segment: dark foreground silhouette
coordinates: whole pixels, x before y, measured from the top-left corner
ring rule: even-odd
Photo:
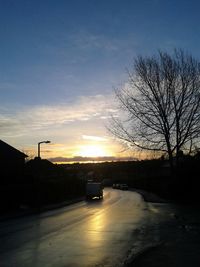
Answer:
[[[19,172],[15,171],[10,161],[10,166],[4,167],[4,171],[0,183],[0,209],[1,213],[12,210],[16,210],[24,208],[37,208],[45,205],[57,203],[79,197],[85,195],[85,186],[88,179],[93,179],[94,181],[103,182],[105,186],[110,186],[114,183],[127,183],[129,187],[147,191],[155,194],[162,198],[166,199],[171,202],[190,204],[199,203],[200,200],[198,196],[199,189],[198,184],[200,168],[200,156],[198,154],[192,157],[184,156],[172,176],[167,161],[162,159],[156,160],[137,161],[127,162],[111,162],[83,164],[69,164],[57,165],[52,163],[47,160],[41,160],[39,157],[29,161],[21,167]]]

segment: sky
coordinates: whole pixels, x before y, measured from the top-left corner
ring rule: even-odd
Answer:
[[[114,95],[114,88],[122,88],[127,81],[126,69],[132,68],[134,58],[138,55],[148,56],[154,54],[160,49],[171,52],[175,48],[180,48],[192,53],[195,57],[200,58],[200,18],[199,14],[200,6],[200,1],[159,0],[33,0],[0,0],[0,139],[8,143],[32,157],[37,156],[37,143],[44,140],[50,140],[51,144],[41,144],[41,156],[53,160],[70,160],[81,157],[111,157],[115,158],[131,156],[135,157],[136,153],[124,149],[107,130],[110,116],[119,116],[119,111],[117,107]]]

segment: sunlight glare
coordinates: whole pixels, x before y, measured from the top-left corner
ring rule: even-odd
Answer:
[[[94,144],[96,145],[86,145],[81,147],[78,153],[78,155],[82,156],[83,157],[100,157],[107,156],[108,154],[108,153],[104,147],[100,145]]]

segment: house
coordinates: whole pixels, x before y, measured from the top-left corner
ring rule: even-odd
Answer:
[[[25,161],[26,157],[28,157],[28,156],[20,151],[1,140],[0,141],[0,171],[1,181],[7,179],[8,177],[13,179],[11,180],[13,180],[17,179],[22,173],[24,169]]]

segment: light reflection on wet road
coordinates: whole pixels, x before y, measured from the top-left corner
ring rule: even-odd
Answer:
[[[105,197],[103,201],[96,200],[89,202],[84,201],[56,210],[24,218],[12,220],[0,223],[0,267],[45,267],[49,266],[56,267],[90,267],[99,266],[112,267],[120,266],[133,248],[139,251],[141,244],[143,247],[144,235],[149,235],[149,241],[152,237],[151,234],[146,232],[145,224],[154,224],[160,215],[160,210],[153,206],[146,204],[140,195],[133,192],[109,189],[104,190]]]

